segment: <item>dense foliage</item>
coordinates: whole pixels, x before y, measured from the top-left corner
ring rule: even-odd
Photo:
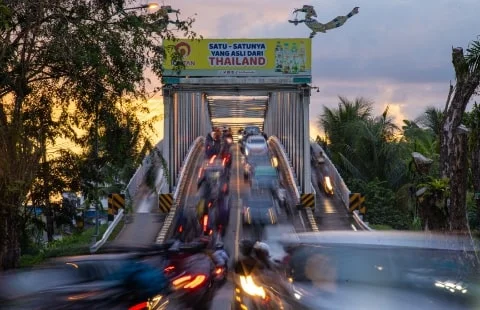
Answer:
[[[21,243],[33,217],[27,215],[25,205],[29,203],[44,207],[47,215],[47,230],[51,239],[54,206],[51,202],[52,197],[64,191],[82,191],[89,200],[97,201],[104,184],[125,184],[147,149],[145,126],[136,116],[139,111],[145,111],[148,78],[144,75],[148,67],[160,78],[165,54],[161,39],[172,39],[178,33],[191,39],[197,35],[190,30],[193,20],[172,20],[168,9],[160,9],[151,12],[139,7],[134,1],[122,0],[91,1],[87,0],[2,0],[0,4],[0,232],[0,269],[16,267],[21,251]],[[60,137],[72,143],[66,147],[56,146],[56,154],[48,154]],[[72,152],[72,145],[76,145],[80,152]],[[178,52],[173,59],[182,59]]]

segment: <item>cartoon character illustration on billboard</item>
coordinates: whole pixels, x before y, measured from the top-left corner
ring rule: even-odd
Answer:
[[[305,23],[312,31],[309,38],[312,38],[319,32],[325,33],[329,30],[340,27],[350,18],[355,15],[359,13],[359,7],[355,7],[352,11],[345,16],[338,16],[329,22],[325,24],[320,23],[313,17],[317,17],[316,13],[313,6],[309,5],[305,5],[300,9],[295,9],[293,13],[295,14],[295,20],[288,20],[296,26],[300,23]],[[298,12],[302,12],[305,13],[305,19],[301,20],[298,20],[297,17]]]
[[[162,18],[157,21],[160,23],[164,25],[170,24],[174,24],[178,26],[180,23],[179,18],[180,10],[173,9],[170,5],[165,5],[167,6],[161,6],[158,12],[159,16]],[[171,20],[169,15],[167,15],[171,13],[175,13],[176,15],[176,19],[175,21]]]

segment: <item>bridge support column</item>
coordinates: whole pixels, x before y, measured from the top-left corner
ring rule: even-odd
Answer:
[[[312,193],[311,178],[311,164],[310,143],[309,114],[310,94],[311,90],[309,89],[304,91],[301,97],[300,104],[303,114],[303,135],[301,138],[303,141],[303,153],[302,151],[303,159],[302,166],[303,173],[301,182],[302,184],[304,194]]]
[[[172,174],[173,160],[172,155],[173,146],[172,135],[174,134],[173,127],[174,120],[173,109],[173,103],[174,101],[172,92],[169,88],[165,87],[163,91],[164,115],[164,129],[163,146],[162,155],[166,162],[169,174],[168,187],[168,191],[171,192],[172,188],[173,181]]]

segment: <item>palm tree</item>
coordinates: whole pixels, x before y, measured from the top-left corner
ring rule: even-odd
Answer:
[[[366,120],[371,116],[372,106],[372,102],[362,97],[358,97],[353,102],[344,97],[340,96],[339,97],[338,109],[331,109],[324,106],[323,114],[318,117],[318,123],[319,127],[323,128],[332,151],[337,152],[344,152],[346,147],[351,144],[351,142],[359,122]]]
[[[398,188],[404,179],[407,167],[403,159],[405,154],[405,150],[402,143],[396,140],[396,135],[399,131],[398,126],[393,123],[393,119],[387,115],[389,108],[387,107],[381,116],[365,121],[361,129],[357,134],[358,138],[354,149],[356,150],[354,160],[365,178],[370,181],[377,178],[388,183],[391,188]]]
[[[425,112],[419,117],[415,120],[416,123],[422,125],[428,129],[432,130],[435,135],[439,137],[441,130],[441,126],[443,119],[443,115],[444,117],[443,111],[432,106],[426,108]]]

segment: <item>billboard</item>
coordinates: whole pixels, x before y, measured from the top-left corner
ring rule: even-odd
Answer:
[[[185,69],[178,73],[173,70],[172,60],[168,52],[164,67],[164,76],[179,77],[225,77],[230,76],[239,77],[311,77],[311,39],[301,38],[279,38],[277,39],[213,39],[191,40],[182,39],[173,41],[164,39],[164,47],[173,46],[183,55]]]

